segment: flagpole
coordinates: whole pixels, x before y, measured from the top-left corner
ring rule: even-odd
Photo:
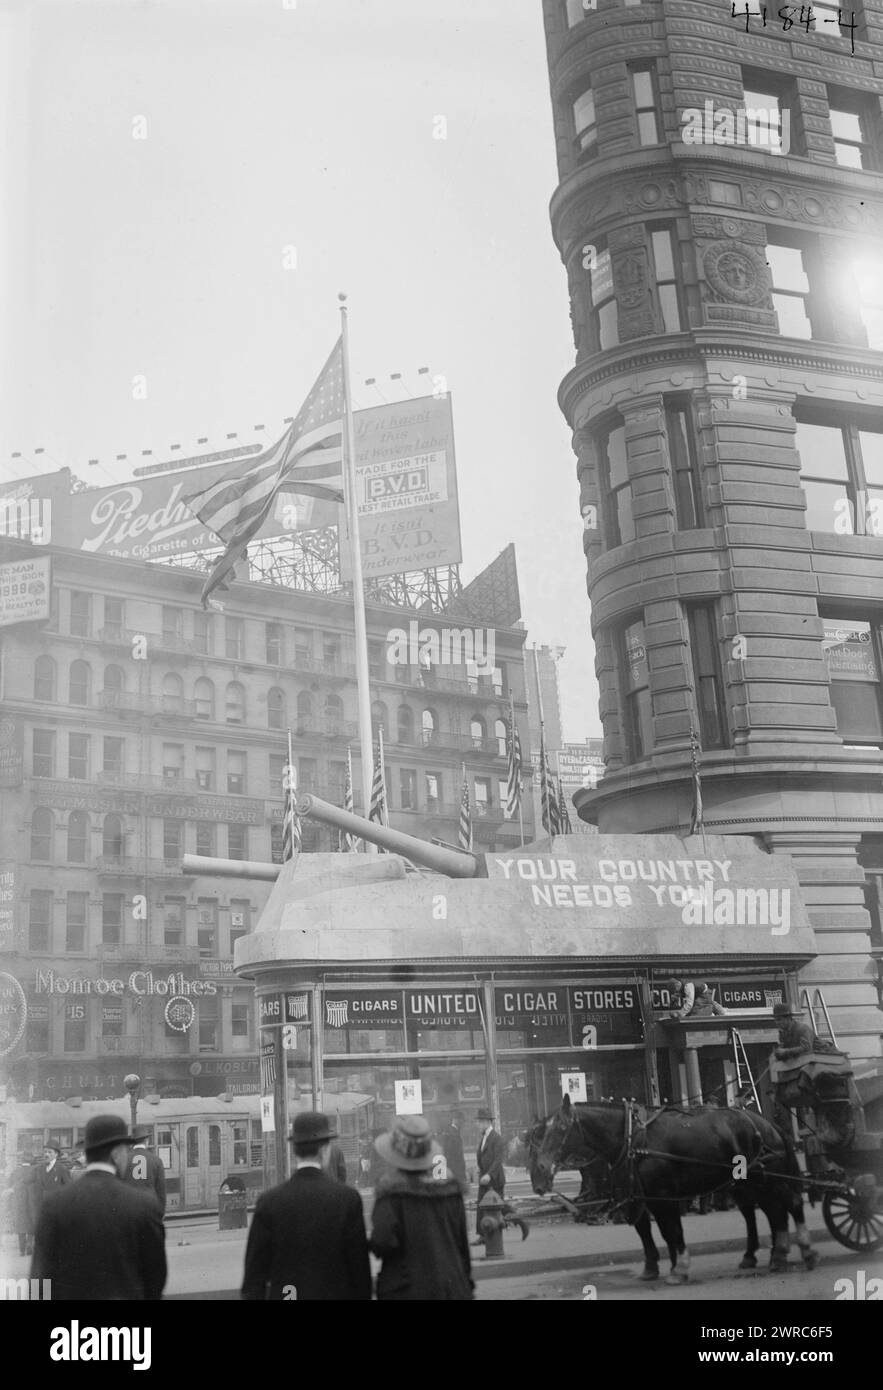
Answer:
[[[359,537],[355,463],[355,445],[351,398],[348,337],[348,313],[345,293],[338,295],[340,305],[344,398],[344,470],[347,518],[354,599],[355,627],[355,660],[357,679],[358,715],[363,796],[363,814],[367,816],[370,802],[373,771],[371,710],[366,622],[360,541]],[[365,841],[365,852],[377,855],[377,846]]]
[[[544,737],[544,714],[539,674],[537,644],[533,643],[533,655],[536,687],[537,693],[537,706],[539,715],[540,727],[540,824],[541,830],[546,830],[542,820],[543,800],[542,790],[545,779],[544,752],[545,748]],[[551,836],[551,828],[547,831]]]

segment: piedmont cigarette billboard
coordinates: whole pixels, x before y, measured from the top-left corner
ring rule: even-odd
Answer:
[[[355,412],[354,423],[362,558],[366,579],[457,562],[461,558],[457,493],[450,398],[427,397]],[[236,474],[236,466],[226,463],[135,480],[70,496],[54,530],[54,543],[92,553],[141,560],[155,560],[219,548],[220,540],[191,513],[183,500],[219,477]],[[258,536],[268,537],[335,526],[343,528],[343,508],[338,504],[282,491]],[[351,577],[345,545],[341,545],[342,579]],[[243,473],[255,465],[253,456],[238,464]]]

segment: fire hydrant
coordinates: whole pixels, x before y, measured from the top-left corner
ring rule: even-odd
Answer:
[[[478,1208],[480,1215],[478,1227],[485,1246],[485,1259],[505,1258],[502,1233],[507,1225],[518,1225],[522,1233],[522,1240],[527,1238],[529,1231],[527,1222],[511,1213],[509,1206],[496,1191],[490,1188],[479,1201]]]

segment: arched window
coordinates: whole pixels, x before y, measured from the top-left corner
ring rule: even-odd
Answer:
[[[196,679],[194,693],[197,719],[214,721],[214,714],[215,694],[213,682],[205,677]]]
[[[240,724],[245,723],[245,691],[243,685],[239,682],[231,682],[227,685],[225,701],[225,717],[227,723]]]
[[[486,735],[486,727],[484,719],[481,716],[473,715],[470,721],[470,731],[473,747],[478,749],[482,748]]]
[[[104,676],[104,691],[117,694],[123,692],[125,685],[125,675],[123,670],[119,666],[113,665],[105,667]]]
[[[32,813],[31,827],[30,857],[34,860],[51,861],[54,856],[54,814],[50,809],[43,807],[36,807]]]
[[[183,679],[176,673],[166,673],[163,678],[162,689],[162,705],[164,713],[177,714],[183,712]]]
[[[400,705],[397,711],[397,741],[401,744],[413,744],[414,723],[413,712],[408,705]]]
[[[42,655],[36,658],[34,670],[34,700],[55,701],[56,673],[55,661],[49,655]]]
[[[91,669],[88,663],[78,659],[71,664],[69,676],[69,704],[82,706],[88,704],[90,699],[91,679]]]
[[[341,732],[344,711],[342,699],[337,695],[332,693],[326,697],[324,710],[325,731],[330,734],[337,734]]]
[[[300,730],[305,730],[309,729],[312,719],[313,713],[313,703],[311,694],[306,691],[299,691],[297,698],[297,724]]]
[[[498,746],[498,756],[507,756],[507,739],[508,735],[506,722],[502,719],[496,719],[494,727],[494,731]]]
[[[102,853],[105,858],[112,859],[121,859],[123,855],[123,832],[121,818],[115,814],[109,814],[104,817],[102,837]]]
[[[267,702],[268,729],[280,730],[286,727],[286,699],[284,691],[278,687],[273,687],[268,691]]]
[[[87,859],[88,833],[89,825],[87,812],[78,810],[71,812],[68,819],[67,834],[67,860],[72,863],[85,863]]]
[[[371,711],[372,729],[375,736],[376,736],[378,729],[382,729],[384,740],[388,740],[388,712],[385,703],[381,701],[374,701],[371,705]]]
[[[422,711],[422,738],[424,745],[430,745],[435,743],[438,729],[438,723],[437,716],[434,710],[427,708]]]

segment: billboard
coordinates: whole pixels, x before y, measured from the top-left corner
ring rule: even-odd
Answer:
[[[363,574],[366,579],[456,563],[461,559],[458,501],[450,395],[437,399],[431,396],[354,412],[356,479]],[[341,572],[344,579],[352,578],[345,545],[341,547]]]
[[[49,619],[50,611],[50,561],[48,557],[28,558],[0,566],[0,627],[28,621]]]
[[[364,577],[377,577],[457,562],[461,558],[457,493],[450,398],[427,397],[355,412],[356,470]],[[184,499],[222,476],[236,476],[236,466],[228,462],[149,477],[70,495],[54,524],[54,543],[91,553],[144,561],[161,560],[220,548],[220,540],[191,513]],[[333,502],[281,491],[258,537],[270,537],[343,525],[343,507]],[[345,546],[341,546],[342,579],[351,578]],[[255,464],[251,456],[237,465],[243,473]]]

